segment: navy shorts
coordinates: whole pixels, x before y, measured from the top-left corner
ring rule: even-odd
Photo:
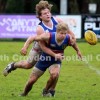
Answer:
[[[53,57],[45,53],[42,53],[39,60],[36,64],[35,67],[36,67],[42,71],[47,71],[45,70],[51,66],[51,65],[56,64],[60,64],[61,66],[61,61],[56,59]]]

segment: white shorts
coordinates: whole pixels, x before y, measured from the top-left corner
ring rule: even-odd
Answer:
[[[31,74],[34,75],[38,76],[39,77],[43,75],[45,73],[39,69],[38,68],[34,66],[33,70]]]
[[[32,48],[29,53],[28,58],[27,60],[30,64],[35,65],[36,63],[39,59],[41,52],[36,50],[33,48]]]

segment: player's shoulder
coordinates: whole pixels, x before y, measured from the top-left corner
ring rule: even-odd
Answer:
[[[53,17],[58,23],[63,22],[62,19],[56,16]]]
[[[43,27],[40,25],[38,25],[36,29],[37,30],[44,31]]]
[[[39,24],[36,29],[36,33],[39,34],[44,33],[44,30]]]

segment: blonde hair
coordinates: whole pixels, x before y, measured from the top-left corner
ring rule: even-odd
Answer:
[[[48,3],[48,1],[41,0],[36,6],[36,9],[35,7],[37,16],[39,18],[40,15],[41,17],[41,10],[43,10],[47,8],[48,10],[49,8],[50,12],[53,5]]]
[[[59,23],[58,22],[57,28],[57,32],[61,31],[65,31],[69,29],[67,24],[63,22]]]

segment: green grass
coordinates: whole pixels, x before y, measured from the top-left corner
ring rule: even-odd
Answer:
[[[10,74],[6,77],[3,76],[2,73],[3,70],[10,61],[11,63],[13,59],[14,60],[16,61],[21,59],[22,60],[20,53],[20,49],[21,49],[24,43],[25,42],[0,42],[0,100],[100,100],[100,77],[99,73],[96,72],[95,69],[99,71],[100,69],[100,62],[99,64],[100,58],[100,43],[94,46],[92,46],[84,42],[78,42],[78,45],[84,57],[87,57],[91,55],[92,59],[92,61],[89,57],[89,64],[91,64],[93,68],[90,67],[86,65],[81,61],[77,60],[71,58],[76,55],[76,52],[70,47],[69,47],[65,50],[65,54],[69,59],[63,61],[62,67],[61,69],[60,76],[56,89],[56,94],[54,98],[49,98],[45,97],[45,98],[41,96],[41,92],[44,87],[49,76],[48,69],[46,72],[34,85],[32,89],[27,97],[19,97],[18,95],[22,92],[25,85],[27,81],[32,70],[33,69],[26,70],[22,69],[18,69]],[[96,57],[98,57],[98,61],[97,59]]]

